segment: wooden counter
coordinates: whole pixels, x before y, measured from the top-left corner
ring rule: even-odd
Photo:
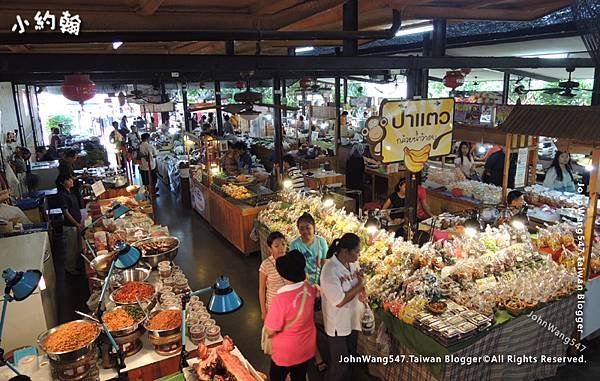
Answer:
[[[427,190],[427,202],[433,215],[438,215],[444,212],[448,212],[452,213],[477,208],[480,204],[475,200],[470,201],[463,198],[456,198],[444,193],[435,191]]]
[[[314,190],[318,190],[321,186],[341,183],[345,187],[346,180],[345,175],[338,173],[326,173],[318,170],[313,172],[312,176],[305,175],[305,183],[307,187]]]
[[[400,180],[406,176],[406,171],[403,170],[389,174],[378,170],[367,167],[365,169],[365,175],[371,177],[371,193],[372,201],[378,201],[385,200],[390,194],[394,192],[396,186]]]
[[[218,232],[243,253],[247,255],[259,250],[259,243],[251,239],[250,235],[254,227],[254,221],[257,215],[265,207],[252,207],[240,202],[226,198],[202,184],[192,179],[190,189],[193,208],[197,212]]]

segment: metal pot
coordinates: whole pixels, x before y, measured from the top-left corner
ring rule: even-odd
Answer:
[[[115,270],[110,280],[110,287],[115,289],[120,287],[124,285],[125,283],[134,281],[139,282],[145,282],[149,278],[152,268],[149,264],[140,262],[135,268],[124,270]]]
[[[122,337],[131,334],[137,330],[142,326],[145,321],[145,317],[141,317],[138,321],[133,324],[132,326],[123,328],[118,330],[110,330],[111,335],[114,337]],[[124,306],[118,306],[108,311],[106,312],[108,312],[120,309],[124,309]]]
[[[100,334],[101,330],[96,323],[93,323],[88,320],[76,320],[73,322],[84,322],[95,325],[98,331],[92,340],[81,347],[70,351],[60,352],[52,352],[47,350],[43,344],[48,337],[59,329],[63,324],[48,330],[38,336],[37,341],[38,345],[45,351],[50,359],[62,362],[71,362],[75,361],[81,357],[86,355],[92,351],[95,347],[96,342]]]
[[[107,254],[103,254],[96,257],[90,262],[90,265],[100,277],[106,277],[110,268],[112,261],[114,257],[114,253],[109,253]]]
[[[152,286],[155,291],[152,297],[147,299],[140,300],[140,304],[141,302],[143,308],[148,311],[153,309],[157,302],[156,293],[156,289],[151,283],[147,282],[141,282],[149,285]],[[110,300],[117,305],[125,306],[126,305],[138,305],[137,301],[135,301],[131,303],[127,303],[119,302],[115,301],[114,296],[122,287],[122,286],[112,292],[111,293],[109,297]],[[146,304],[145,306],[143,305]]]
[[[154,268],[158,268],[158,263],[162,261],[172,261],[177,255],[180,244],[179,238],[175,237],[170,237],[165,236],[161,237],[154,237],[148,238],[135,242],[132,246],[136,247],[141,249],[142,255],[142,259],[149,264]],[[174,248],[164,252],[158,254],[152,255],[146,255],[146,251],[140,248],[144,243],[162,241],[164,240],[171,240],[177,243]]]
[[[149,335],[156,337],[166,337],[182,332],[182,328],[181,324],[177,327],[172,329],[164,330],[153,330],[148,327],[149,322],[151,321],[154,316],[163,311],[168,310],[177,310],[181,311],[180,307],[167,307],[169,308],[156,310],[149,314],[147,321],[144,322],[144,328],[148,331]]]

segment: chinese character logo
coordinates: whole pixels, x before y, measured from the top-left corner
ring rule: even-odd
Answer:
[[[35,23],[36,21],[35,30],[44,30],[47,25],[51,30],[55,30],[56,24],[56,20],[55,15],[51,14],[47,9],[46,12],[42,15],[41,11],[38,11],[34,17]]]
[[[81,22],[79,15],[71,16],[70,12],[68,11],[63,11],[60,20],[60,28],[62,33],[66,33],[74,35],[78,35],[79,33]]]
[[[30,25],[30,23],[27,19],[23,20],[20,15],[16,15],[17,23],[13,25],[12,30],[12,32],[16,32],[18,28],[18,33],[21,34],[25,32],[26,31],[26,27]]]

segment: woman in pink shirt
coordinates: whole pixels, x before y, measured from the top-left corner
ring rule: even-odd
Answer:
[[[314,304],[316,293],[314,286],[306,282],[304,255],[295,249],[276,260],[276,267],[278,272],[284,280],[285,286],[279,289],[276,295],[272,298],[265,322],[265,327],[269,336],[272,337],[272,358],[269,379],[273,381],[284,381],[289,374],[292,381],[305,381],[308,363],[314,356],[316,352],[316,328],[314,322]]]

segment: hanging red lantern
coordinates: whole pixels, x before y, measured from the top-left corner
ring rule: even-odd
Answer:
[[[311,84],[311,79],[307,77],[303,77],[299,82],[299,86],[303,89],[307,89]]]
[[[240,89],[240,90],[244,88],[245,84],[243,81],[237,81],[235,85],[236,87],[236,88]]]
[[[75,75],[66,75],[61,89],[63,96],[70,100],[78,102],[82,104],[86,101],[94,97],[96,93],[96,84],[90,80],[89,75],[81,74],[77,74]]]
[[[443,84],[447,87],[454,89],[463,85],[464,83],[464,77],[460,71],[447,71],[446,74],[443,79]]]
[[[472,69],[470,68],[461,68],[460,71],[463,75],[464,76],[465,76],[469,75],[472,71]]]

